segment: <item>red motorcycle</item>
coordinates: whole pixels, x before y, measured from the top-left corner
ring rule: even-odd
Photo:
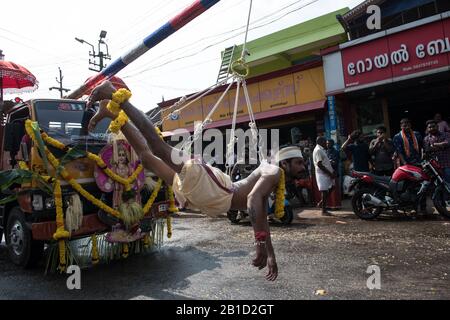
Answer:
[[[379,176],[366,172],[358,172],[354,171],[352,175],[355,179],[352,184],[352,188],[356,190],[352,200],[352,205],[354,213],[360,218],[366,220],[376,219],[382,212],[390,211],[396,213],[402,211],[405,213],[417,212],[417,209],[422,201],[426,201],[427,196],[431,196],[435,207],[440,214],[447,218],[450,218],[450,185],[444,179],[444,173],[437,160],[433,158],[428,157],[419,165],[405,165],[398,168],[391,177]]]

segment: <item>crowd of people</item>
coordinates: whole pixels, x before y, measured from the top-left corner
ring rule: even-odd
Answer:
[[[376,131],[376,138],[368,142],[360,131],[354,131],[342,145],[340,151],[351,156],[353,170],[361,172],[372,172],[377,175],[391,177],[397,167],[408,164],[419,165],[424,156],[431,155],[435,156],[443,169],[445,181],[450,182],[450,128],[439,113],[433,119],[427,121],[424,137],[420,132],[413,130],[411,121],[405,118],[400,121],[400,131],[391,140],[387,135],[387,129],[383,126],[378,127]],[[335,148],[333,140],[327,140],[323,137],[317,137],[317,144],[313,154],[313,160],[318,188],[322,195],[322,199],[319,204],[324,215],[330,215],[327,211],[327,198],[335,183],[341,153]],[[425,203],[421,205],[421,210],[426,210]]]

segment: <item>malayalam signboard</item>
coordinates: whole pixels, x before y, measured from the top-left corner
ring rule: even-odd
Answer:
[[[396,33],[390,34],[382,38],[349,47],[342,50],[342,57],[345,86],[345,88],[351,88],[395,78],[399,78],[431,70],[449,66],[450,64],[450,19],[445,19]]]

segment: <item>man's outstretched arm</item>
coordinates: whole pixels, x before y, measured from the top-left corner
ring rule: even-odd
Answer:
[[[256,251],[257,255],[253,262],[254,266],[262,269],[267,265],[269,269],[266,276],[267,280],[274,281],[277,277],[278,273],[278,269],[276,261],[275,254],[272,244],[269,226],[267,219],[267,201],[268,197],[278,183],[280,176],[279,172],[268,175],[263,175],[256,184],[250,194],[249,194],[247,203],[248,211],[255,234],[256,240],[263,240],[261,241],[256,241]]]

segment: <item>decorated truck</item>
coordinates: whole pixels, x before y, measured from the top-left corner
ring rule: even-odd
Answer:
[[[70,264],[93,264],[118,258],[126,258],[129,254],[142,252],[161,245],[166,224],[167,236],[171,236],[171,214],[177,210],[171,188],[163,185],[162,180],[143,169],[138,157],[123,136],[108,133],[109,122],[105,119],[97,125],[94,132],[88,132],[87,127],[96,109],[87,109],[84,101],[57,99],[38,99],[25,102],[6,103],[1,111],[0,138],[0,240],[4,234],[10,260],[15,264],[26,268],[35,266],[40,262],[46,262],[46,270],[64,272]]]

